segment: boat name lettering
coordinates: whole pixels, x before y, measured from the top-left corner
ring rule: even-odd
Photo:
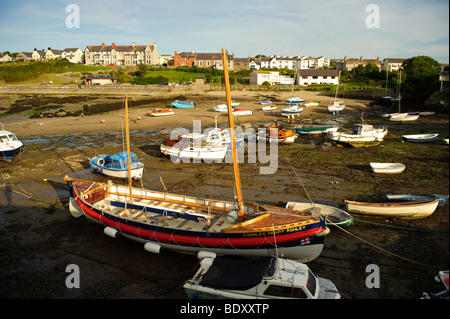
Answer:
[[[292,228],[279,230],[262,232],[257,232],[243,233],[243,237],[260,237],[273,235],[274,233],[277,235],[281,234],[294,232],[301,231],[305,229],[305,226],[297,226],[299,227],[294,227]]]

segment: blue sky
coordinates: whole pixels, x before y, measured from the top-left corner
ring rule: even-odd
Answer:
[[[218,52],[224,47],[238,57],[254,56],[258,54],[325,56],[329,58],[358,57],[371,58],[407,58],[420,55],[428,55],[442,63],[449,63],[449,0],[344,0],[340,1],[284,0],[271,1],[263,0],[173,0],[169,1],[141,0],[128,1],[120,0],[44,0],[40,1],[24,0],[0,0],[0,51],[32,51],[36,49],[80,47],[83,51],[87,45],[109,44],[113,42],[120,45],[157,43],[159,54],[172,54],[176,51]],[[80,28],[67,28],[66,23],[66,6],[75,3],[80,8]],[[373,11],[366,12],[366,7],[372,3],[379,7],[379,28],[367,28],[366,23]]]

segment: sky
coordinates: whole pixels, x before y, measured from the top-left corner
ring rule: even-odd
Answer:
[[[132,42],[141,45],[157,43],[159,54],[172,54],[176,51],[219,52],[224,48],[237,57],[252,57],[259,54],[270,55],[303,56],[337,58],[407,58],[423,55],[429,56],[441,63],[449,63],[449,0],[343,0],[339,1],[323,0],[221,0],[173,0],[169,1],[141,0],[128,1],[122,0],[0,0],[0,51],[29,52],[50,47],[54,49],[77,48],[84,50],[87,45],[112,44],[130,46]],[[69,7],[72,3],[79,9],[79,14]],[[73,23],[79,20],[79,28]]]

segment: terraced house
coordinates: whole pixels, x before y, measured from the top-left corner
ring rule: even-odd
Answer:
[[[201,53],[193,51],[191,52],[182,52],[178,53],[175,50],[174,59],[174,67],[185,66],[196,66],[202,68],[210,68],[212,67],[221,70],[223,70],[222,56],[221,53]],[[230,70],[234,70],[234,54],[227,56],[228,68]]]
[[[150,45],[137,45],[133,42],[130,46],[111,44],[113,45],[108,46],[102,43],[102,45],[92,46],[87,46],[85,50],[85,65],[122,65],[129,66],[141,64],[152,65],[159,65],[158,52],[156,44]]]

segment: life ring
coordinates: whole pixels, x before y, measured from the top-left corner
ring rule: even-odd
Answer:
[[[97,165],[102,166],[103,166],[105,162],[104,158],[99,158],[97,161]]]

